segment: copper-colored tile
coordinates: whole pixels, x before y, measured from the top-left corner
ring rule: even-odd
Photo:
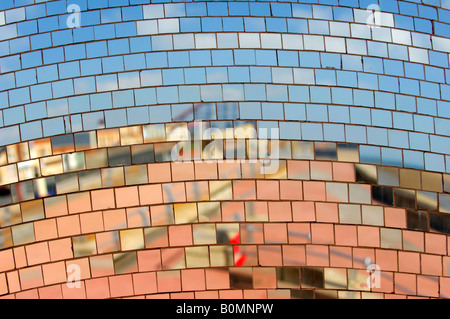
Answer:
[[[132,275],[128,274],[124,275],[122,275],[109,277],[109,283],[111,295],[112,298],[130,296],[134,294],[133,288],[133,284]]]
[[[281,246],[273,245],[260,245],[262,246],[258,246],[258,252],[259,262],[261,266],[281,266],[282,264],[282,259]]]
[[[303,183],[304,195],[304,199],[306,200],[321,201],[325,201],[326,199],[325,183],[324,182],[314,181],[306,181]]]
[[[160,250],[147,250],[143,251],[138,251],[137,254],[139,271],[141,272],[148,271],[155,271],[160,270],[162,269],[161,264],[161,255]]]
[[[57,223],[58,233],[60,237],[64,237],[69,236],[78,235],[82,232],[81,231],[79,216],[77,215],[71,215],[73,216],[58,217],[57,219]]]
[[[303,191],[302,182],[300,181],[291,181],[287,180],[289,181],[280,181],[280,199],[283,200],[302,200],[303,198]]]
[[[125,209],[118,209],[114,210],[109,210],[103,211],[103,216],[104,226],[105,230],[113,230],[126,228],[127,224],[126,223],[126,214]]]
[[[37,221],[34,223],[34,227],[35,237],[38,242],[39,241],[53,239],[58,237],[56,219],[47,219],[43,220]]]
[[[103,218],[103,214],[99,210],[99,212],[88,213],[82,214],[80,215],[80,219],[81,229],[82,233],[91,233],[100,232],[104,230]]]
[[[376,252],[375,260],[376,264],[384,271],[398,271],[398,264],[397,251],[393,250],[388,250],[376,249],[375,254]]]
[[[264,226],[264,239],[266,244],[277,244],[286,243],[288,242],[287,227],[285,223],[265,223]]]
[[[157,284],[156,275],[155,271],[150,273],[143,273],[133,274],[133,278],[134,292],[135,295],[148,294],[156,293],[157,291]]]
[[[230,282],[229,273],[227,269],[221,268],[206,268],[205,271],[206,285],[206,289],[210,290],[225,289],[229,289],[230,287]]]
[[[283,266],[306,266],[306,247],[303,245],[283,245],[282,247],[283,259]]]
[[[89,299],[103,299],[110,298],[109,281],[107,277],[103,277],[105,278],[101,278],[86,280],[85,283],[86,293],[86,297]]]
[[[260,200],[278,200],[280,199],[279,188],[279,182],[277,181],[267,181],[257,180],[256,184],[257,194],[257,199]]]
[[[293,221],[314,221],[316,220],[315,213],[315,209],[314,202],[292,202],[292,211]]]
[[[66,282],[66,270],[65,263],[62,261],[59,262],[42,265],[43,276],[45,285],[49,285]]]
[[[101,277],[114,275],[114,265],[113,258],[111,254],[107,254],[109,255],[93,256],[89,258],[91,273],[93,278],[97,277]]]
[[[114,190],[110,189],[105,189],[107,190],[101,190],[93,191],[91,192],[92,204],[92,209],[94,210],[98,210],[115,208]]]
[[[48,242],[51,260],[51,261],[55,261],[73,258],[72,245],[71,239],[69,238],[63,238],[65,239],[61,239]]]
[[[181,275],[180,271],[176,270],[172,270],[174,271],[161,271],[157,272],[157,280],[158,292],[164,292],[181,291]]]
[[[185,270],[181,270],[181,276],[182,290],[187,291],[192,291],[205,290],[206,288],[206,283],[205,270],[203,269],[187,269]]]
[[[25,250],[26,252],[28,265],[33,265],[42,264],[47,262],[50,261],[49,249],[48,246],[47,242],[41,242],[43,243],[38,243],[30,245],[25,246]]]
[[[150,183],[166,182],[170,182],[171,180],[171,168],[170,163],[158,163],[154,164],[149,164],[148,167],[148,178]]]
[[[275,202],[270,201],[268,204],[269,212],[269,221],[271,222],[288,221],[292,221],[293,219],[290,202],[278,201],[273,201]]]

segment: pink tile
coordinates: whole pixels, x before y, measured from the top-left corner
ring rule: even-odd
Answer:
[[[439,281],[440,297],[443,298],[450,298],[450,278],[446,277],[441,277],[440,276]]]
[[[140,204],[143,205],[149,205],[160,204],[163,202],[162,193],[162,189],[160,184],[154,184],[150,185],[147,185],[139,186],[139,196]]]
[[[386,227],[399,228],[406,228],[406,214],[405,209],[388,207],[384,207],[384,217],[385,225]]]
[[[191,225],[178,225],[176,226],[169,226],[168,228],[169,238],[169,242],[170,246],[187,246],[192,245],[193,241],[192,229]]]
[[[355,180],[355,171],[354,164],[350,163],[344,163],[334,162],[332,163],[333,167],[333,180],[335,181],[348,182],[354,182]]]
[[[378,247],[380,246],[380,230],[378,227],[366,226],[357,226],[358,234],[358,242],[359,246]]]
[[[304,195],[304,199],[306,200],[319,201],[326,201],[326,195],[325,184],[324,182],[314,181],[306,181],[304,182],[303,183]]]
[[[328,246],[318,245],[306,245],[306,257],[307,265],[310,266],[325,266],[325,267],[329,266],[329,250]]]
[[[441,256],[425,254],[421,254],[421,264],[422,274],[427,275],[438,276],[442,276],[442,258]]]
[[[398,265],[397,251],[395,250],[388,250],[376,249],[375,251],[376,257],[375,255],[375,260],[376,264],[380,266],[381,270],[386,271],[397,271]]]
[[[84,281],[81,281],[79,287],[72,288],[67,285],[68,284],[63,284],[61,285],[63,297],[65,299],[86,299],[86,294],[85,285]]]
[[[58,262],[52,263],[42,265],[43,276],[45,285],[50,285],[59,283],[63,283],[67,281],[66,274],[66,270],[65,263],[62,261]]]
[[[259,262],[261,266],[280,266],[282,265],[282,261],[281,246],[273,245],[260,245],[262,246],[258,246],[258,252]]]
[[[73,258],[72,246],[71,239],[69,238],[65,238],[63,239],[55,240],[49,242],[49,249],[50,253],[51,261],[55,261]]]
[[[123,188],[116,188],[115,191],[116,207],[119,208],[125,207],[138,206],[139,205],[139,201],[138,188],[136,187],[125,187]]]
[[[302,200],[303,198],[303,194],[302,183],[301,181],[283,180],[281,181],[280,182],[280,199],[283,200]]]
[[[103,215],[104,227],[105,230],[112,230],[123,229],[127,227],[127,224],[126,213],[125,209],[118,209],[114,210],[109,210],[103,211]]]
[[[91,191],[92,205],[92,209],[95,210],[101,210],[115,208],[115,204],[114,191],[113,189],[107,189],[103,190]]]
[[[340,247],[330,246],[330,266],[333,267],[340,267],[351,268],[352,266],[352,249],[349,247]]]
[[[15,267],[15,265],[13,251],[12,249],[10,249],[6,250],[0,251],[0,272],[3,272],[14,269]]]
[[[202,161],[204,162],[196,162],[195,165],[195,179],[198,180],[204,180],[217,179],[218,177],[217,163],[215,162],[208,162]]]
[[[288,160],[287,163],[288,178],[291,179],[306,179],[308,180],[310,175],[309,170],[310,170],[309,165],[309,161]]]
[[[399,272],[415,273],[419,274],[421,269],[420,254],[415,252],[413,252],[399,251],[398,255],[399,263]]]
[[[100,232],[104,230],[103,215],[101,211],[97,212],[96,212],[80,214],[80,219],[81,229],[82,233],[91,233]]]
[[[310,241],[314,244],[334,244],[335,239],[334,238],[334,229],[333,224],[326,224],[312,223],[311,226],[312,241]]]
[[[292,202],[292,211],[293,221],[315,221],[315,209],[314,202]]]
[[[99,278],[87,280],[85,282],[86,291],[86,295],[87,299],[105,299],[110,298],[109,282],[107,277],[102,277],[104,278]]]
[[[265,180],[257,180],[256,184],[257,190],[257,199],[260,200],[278,200],[280,199],[279,188],[279,182],[277,181]]]
[[[382,271],[380,273],[380,287],[374,287],[372,290],[376,292],[391,293],[395,292],[394,291],[394,273],[390,272]]]
[[[325,203],[317,202],[316,204],[315,202],[316,214],[316,220],[319,222],[323,222],[338,223],[339,221],[338,204],[334,203]]]
[[[226,300],[233,299],[243,299],[243,291],[241,290],[222,290],[220,291],[219,292],[219,299],[228,299]]]
[[[367,268],[366,263],[367,260],[374,261],[375,259],[375,250],[372,248],[353,248],[353,268],[360,269],[365,269]]]
[[[265,223],[264,226],[264,233],[265,243],[268,244],[287,243],[288,240],[287,235],[287,227],[285,223]]]
[[[157,288],[156,273],[154,272],[148,272],[146,273],[141,273],[133,274],[134,292],[136,295],[151,294],[155,293],[157,292]]]
[[[445,235],[441,234],[439,234],[425,233],[425,251],[428,253],[433,253],[437,254],[446,255],[447,253],[447,249],[446,245],[447,239]]]
[[[19,270],[19,274],[21,286],[22,290],[26,290],[43,286],[44,285],[41,266],[33,266],[35,267],[31,267]]]
[[[154,163],[148,165],[148,178],[150,183],[154,183],[169,182],[171,181],[171,170],[170,163]]]
[[[20,246],[22,247],[17,247],[13,248],[14,257],[15,263],[16,268],[20,268],[24,267],[28,265],[24,246]]]
[[[337,224],[336,226],[335,224],[335,233],[336,245],[351,246],[357,246],[357,227],[353,225],[341,225]]]
[[[217,291],[196,291],[195,294],[195,299],[218,299],[219,297],[219,292]]]
[[[36,241],[41,241],[45,240],[54,239],[58,237],[56,221],[56,219],[44,219],[46,220],[42,220],[34,222],[34,228]]]
[[[181,181],[194,180],[194,164],[191,162],[177,162],[175,163],[171,163],[172,175],[173,182],[174,181]]]
[[[306,249],[304,245],[283,245],[282,247],[283,259],[283,266],[305,266],[306,264]]]
[[[270,202],[268,203],[269,215],[269,221],[273,222],[286,221],[292,221],[292,214],[290,202],[276,201],[274,202]]]
[[[394,275],[395,283],[395,294],[415,295],[416,293],[416,275],[410,274],[399,273],[395,273]]]
[[[0,295],[4,295],[8,293],[9,292],[8,287],[6,276],[4,273],[1,273],[0,276]]]
[[[311,233],[311,228],[309,223],[288,223],[287,226],[288,226],[288,230],[289,244],[305,244],[310,243]]]
[[[157,282],[158,292],[177,292],[181,291],[181,276],[180,271],[176,270],[173,270],[169,271],[161,271],[157,272]]]
[[[242,202],[223,202],[222,205],[222,221],[225,222],[244,221],[245,219],[245,212],[244,203]]]
[[[155,271],[160,270],[162,269],[161,262],[161,254],[159,249],[155,250],[151,250],[139,251],[137,253],[138,264],[139,270],[140,272],[149,271]]]
[[[13,271],[8,273],[7,272],[6,276],[8,284],[9,292],[12,293],[17,292],[21,290],[20,284],[19,273],[18,271]]]
[[[81,229],[80,225],[79,216],[77,215],[69,215],[71,216],[58,217],[57,219],[57,223],[58,233],[60,237],[72,236],[81,234]]]
[[[63,299],[62,290],[61,285],[52,285],[54,286],[49,286],[40,288],[38,289],[39,299],[53,299],[51,300],[58,299]]]
[[[132,275],[128,274],[124,275],[114,276],[109,277],[109,283],[111,295],[112,298],[115,298],[129,296],[134,295],[133,284]]]
[[[20,292],[15,295],[16,299],[39,299],[38,291],[37,289],[33,289],[31,290]]]
[[[207,290],[228,289],[230,288],[230,282],[229,273],[227,269],[221,268],[207,268],[205,270],[206,288]]]
[[[435,297],[439,297],[439,279],[438,277],[434,277],[418,275],[417,278],[417,294],[421,296]]]
[[[236,200],[255,200],[256,198],[256,185],[255,181],[249,180],[236,180],[234,181],[233,182],[233,198]]]
[[[90,263],[90,267],[91,273],[93,278],[97,277],[101,277],[114,275],[114,265],[113,256],[110,254],[107,255],[93,256],[89,258]]]
[[[205,271],[202,269],[184,269],[186,270],[181,270],[182,290],[185,291],[192,291],[205,290],[206,288],[206,282]]]

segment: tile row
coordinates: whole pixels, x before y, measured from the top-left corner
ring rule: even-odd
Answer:
[[[287,262],[279,263],[273,262],[261,267],[223,267],[219,268],[199,266],[199,268],[163,270],[156,268],[155,259],[161,251],[141,251],[134,255],[136,265],[121,272],[117,272],[114,267],[115,257],[109,255],[78,259],[65,262],[57,262],[40,266],[36,266],[0,274],[0,295],[18,293],[37,288],[44,293],[44,287],[62,289],[62,293],[73,297],[79,295],[90,298],[113,298],[136,295],[188,291],[208,291],[222,289],[231,289],[236,293],[241,289],[250,289],[258,291],[258,289],[290,289],[293,294],[299,289],[329,290],[332,295],[334,289],[342,290],[342,294],[359,292],[392,293],[402,295],[448,298],[448,286],[449,278],[436,275],[409,273],[416,262],[415,256],[399,255],[399,263],[407,272],[389,269],[380,271],[380,286],[370,288],[367,284],[368,273],[365,269],[334,267],[330,265],[310,265]],[[74,266],[80,270],[80,280],[71,283],[69,268]],[[382,261],[389,260],[391,251],[371,250]],[[288,253],[301,253],[302,246],[284,246],[283,250],[294,249]],[[422,254],[422,267],[425,271],[434,261],[428,260]],[[354,254],[370,253],[370,251],[353,249]],[[264,258],[265,251],[260,248],[260,258]],[[309,249],[314,246],[306,246],[306,255]],[[54,289],[45,289],[55,293]],[[313,290],[309,290],[310,298]]]
[[[115,163],[116,167],[107,167],[108,158],[106,149],[88,153],[87,171],[83,155],[70,158],[78,165],[65,175],[60,155],[51,157],[51,161],[44,161],[40,167],[38,159],[19,163],[18,168],[13,164],[1,168],[3,185],[1,199],[2,206],[42,198],[51,198],[55,196],[83,191],[107,189],[111,187],[124,187],[135,190],[150,187],[163,192],[172,192],[170,188],[176,188],[175,184],[179,183],[181,193],[185,194],[184,182],[198,180],[192,183],[206,191],[206,198],[214,198],[212,189],[217,189],[221,185],[227,189],[228,194],[232,195],[232,189],[237,188],[238,179],[259,179],[255,181],[248,181],[247,188],[256,194],[257,183],[265,183],[277,192],[270,198],[261,198],[257,199],[280,199],[279,195],[280,183],[291,183],[298,187],[299,197],[289,199],[302,199],[302,183],[309,186],[316,185],[314,191],[319,192],[315,198],[324,199],[330,197],[326,193],[333,193],[336,200],[370,204],[372,199],[379,201],[385,205],[422,210],[449,212],[449,194],[449,176],[438,173],[373,165],[319,161],[283,160],[272,161],[270,168],[266,168],[259,162],[240,160],[229,162],[204,161],[176,163],[158,163],[127,165],[131,158],[126,149],[118,149],[121,161]],[[7,210],[14,211],[18,210],[18,205],[12,205]],[[131,185],[142,185],[147,183],[151,185],[135,187]],[[174,196],[166,194],[167,199]],[[361,184],[350,184],[355,181]],[[202,198],[199,196],[190,198]]]
[[[163,18],[193,16],[249,16],[312,17],[319,19],[342,20],[346,21],[361,20],[364,16],[360,17],[363,12],[357,8],[367,9],[369,2],[365,3],[352,0],[348,1],[303,1],[299,4],[295,1],[282,1],[289,4],[272,1],[264,3],[256,2],[242,2],[214,3],[185,1],[187,3],[169,3],[172,1],[158,1],[158,3],[165,2],[165,4],[144,5],[142,11],[140,7],[129,9],[128,6],[151,4],[152,0],[112,0],[108,1],[104,0],[99,1],[89,0],[77,0],[73,3],[77,3],[82,11],[101,9],[100,14],[102,22],[107,22],[119,16],[124,21],[132,20],[143,16],[143,11],[148,18]],[[47,1],[41,4],[33,5],[35,0],[6,0],[0,8],[5,12],[6,23],[10,23],[67,13],[66,1]],[[384,12],[397,13],[402,15],[418,17],[446,22],[446,9],[450,9],[446,3],[434,0],[427,1],[398,1],[394,4],[387,1],[381,1],[379,10]],[[14,10],[7,10],[13,7],[21,7]],[[107,7],[116,9],[107,11]],[[357,12],[354,18],[352,11]],[[121,10],[121,14],[117,13]]]
[[[212,3],[198,2],[194,4],[157,4],[97,10],[93,8],[80,8],[80,22],[83,27],[122,22],[135,25],[135,21],[145,19],[180,19],[181,24],[177,28],[171,23],[163,23],[160,31],[183,31],[183,26],[192,29],[193,25],[196,31],[201,31],[200,22],[204,30],[235,31],[278,31],[287,29],[283,22],[290,18],[316,19],[319,23],[313,26],[320,30],[320,24],[320,20],[332,20],[348,22],[355,22],[377,27],[384,26],[445,36],[450,20],[447,10],[421,6],[420,16],[416,8],[411,8],[410,16],[406,15],[404,11],[399,14],[395,14],[387,12],[378,6],[369,7],[369,2],[365,8],[361,9],[322,5],[294,4],[284,3],[263,3],[241,2],[236,4],[232,2]],[[26,8],[19,8],[3,12],[0,16],[0,25],[7,24],[4,28],[6,39],[17,36],[53,31],[70,28],[72,24],[68,22],[68,7],[65,1],[59,1],[59,12],[46,11],[44,5],[29,7],[30,14],[26,14]],[[220,6],[221,13],[211,14],[205,9]],[[227,6],[236,6],[241,10],[228,13]],[[185,6],[192,5],[196,8],[186,15]],[[260,8],[252,10],[252,15],[248,10],[255,6]],[[280,14],[280,7],[286,12]],[[375,16],[372,10],[378,10]],[[267,22],[267,29],[264,23],[265,18]],[[191,26],[187,21],[195,23]]]
[[[164,236],[167,232],[167,225],[199,224],[198,229],[210,229],[215,233],[214,223],[208,226],[202,224],[213,222],[224,222],[229,223],[242,221],[251,222],[328,222],[355,225],[399,228],[395,229],[386,228],[382,232],[395,242],[394,247],[402,247],[401,229],[449,234],[449,215],[437,213],[437,196],[428,198],[429,192],[418,192],[417,200],[406,190],[396,191],[394,196],[391,188],[341,183],[286,181],[244,181],[193,182],[166,184],[160,184],[83,192],[24,202],[18,204],[1,208],[0,230],[1,248],[5,248],[38,242],[44,239],[82,235],[80,243],[91,242],[89,246],[95,250],[95,238],[91,233],[107,231],[101,238],[114,240],[118,245],[119,233],[115,230],[123,230],[129,227],[153,226],[148,229],[148,235],[157,234]],[[439,194],[439,210],[448,213],[448,195]],[[377,227],[361,227],[366,231],[372,230],[372,235],[377,238],[379,231]],[[143,231],[134,230],[131,234],[142,237],[138,242],[143,244]],[[239,228],[237,224],[231,225],[235,230]],[[302,237],[309,237],[308,233],[303,233]],[[190,225],[179,228],[190,229]]]
[[[169,105],[157,105],[149,107],[127,108],[91,112],[82,114],[29,122],[0,129],[0,144],[4,146],[29,140],[28,144],[43,137],[62,135],[61,139],[83,138],[96,133],[87,131],[110,127],[104,132],[111,132],[132,125],[149,123],[145,118],[152,118],[153,123],[171,122],[173,117],[181,121],[189,120],[195,112],[197,118],[193,125],[208,125],[203,131],[210,135],[213,130],[217,137],[211,138],[200,135],[199,139],[218,141],[231,129],[249,131],[255,138],[275,140],[290,154],[289,139],[299,145],[312,141],[352,145],[360,148],[362,161],[369,163],[382,163],[386,165],[401,166],[444,172],[449,171],[448,158],[448,133],[446,127],[447,119],[436,119],[436,131],[443,136],[428,133],[434,122],[432,116],[406,114],[402,112],[353,107],[344,107],[322,104],[285,103],[285,109],[281,103],[264,103],[264,115],[275,120],[254,120],[238,119],[238,103],[220,103],[219,117],[229,119],[216,122],[216,108],[214,102],[205,104]],[[247,112],[255,117],[261,117],[257,114],[260,103],[241,103],[241,113]],[[298,122],[278,121],[277,110],[284,110],[289,114],[299,118]],[[140,117],[140,121],[127,124],[127,114],[132,118]],[[158,125],[150,124],[141,127],[157,129]],[[335,121],[328,122],[329,114],[336,115]],[[310,118],[315,122],[306,122],[300,118]],[[186,131],[181,122],[179,132]],[[369,126],[368,122],[375,122],[376,127]],[[418,132],[412,131],[415,125]],[[356,124],[345,123],[351,121]],[[208,121],[202,124],[203,120]]]
[[[179,51],[170,53],[141,53],[60,63],[19,71],[20,56],[0,57],[0,65],[4,71],[10,70],[16,72],[3,74],[1,78],[2,88],[11,90],[1,93],[6,107],[73,95],[143,87],[218,83],[280,83],[287,84],[322,85],[379,90],[384,92],[399,93],[433,99],[438,99],[446,93],[440,91],[445,89],[445,83],[450,83],[448,68],[443,68],[377,57],[305,51],[300,52],[275,50],[232,49],[212,51],[207,50],[191,51]],[[57,82],[52,86],[51,96],[37,95],[36,88],[45,86],[46,82]],[[68,94],[69,88],[62,83],[73,83],[72,94]],[[196,58],[202,57],[202,62],[195,63]],[[23,91],[23,97],[16,94]],[[425,87],[433,92],[425,92]]]
[[[330,268],[306,267],[302,268],[284,267],[268,268],[239,269],[230,268],[229,270],[213,269],[150,272],[113,276],[84,280],[79,282],[79,287],[71,289],[65,284],[58,284],[21,292],[16,291],[2,298],[74,299],[137,298],[176,299],[275,299],[279,298],[308,299],[369,299],[412,298],[416,296],[429,297],[446,297],[448,293],[444,286],[448,281],[445,277],[437,281],[435,277],[425,276],[412,276],[398,273],[382,273],[390,282],[383,284],[387,287],[381,292],[358,291],[357,284],[364,284],[364,274],[356,272],[351,269],[345,270]],[[343,281],[356,290],[341,290]],[[304,276],[316,274],[314,285]],[[242,287],[235,281],[243,279],[248,283]],[[163,285],[171,285],[165,290]],[[214,279],[218,274],[220,279]],[[13,284],[15,279],[9,279]],[[405,290],[404,283],[408,284]]]
[[[417,64],[416,68],[425,66],[443,72],[443,68],[448,68],[448,56],[447,52],[448,43],[444,39],[431,41],[426,39],[414,40],[418,47],[412,47],[410,43],[383,43],[377,39],[373,41],[357,38],[300,34],[262,33],[187,33],[176,35],[160,35],[131,37],[62,46],[49,49],[40,49],[26,54],[23,48],[29,46],[26,42],[16,49],[17,45],[13,45],[13,51],[2,49],[4,57],[0,59],[1,72],[11,77],[11,72],[17,71],[19,85],[27,81],[23,76],[32,73],[37,66],[39,70],[55,68],[56,63],[60,63],[61,77],[70,77],[71,73],[80,73],[80,67],[75,68],[74,62],[81,62],[81,72],[86,75],[101,73],[102,64],[104,73],[115,72],[140,68],[149,68],[164,67],[167,63],[167,52],[172,64],[186,66],[237,65],[281,65],[287,63],[291,66],[307,66],[312,62],[317,63],[306,53],[296,53],[291,51],[315,51],[331,57],[343,57],[343,65],[337,67],[352,70],[358,69],[358,64],[354,55],[383,59],[388,63],[396,67],[396,72],[400,72],[398,66],[407,65],[407,74],[416,78],[421,76],[412,64]],[[287,61],[277,61],[277,49],[280,53],[281,57],[286,57]],[[159,59],[166,55],[166,61],[153,61]],[[382,73],[382,67],[378,67],[374,72]],[[15,88],[14,82],[12,83],[5,88]],[[431,51],[431,42],[436,49]],[[89,70],[89,65],[93,66],[95,70]],[[166,52],[148,52],[150,51],[168,51]],[[56,76],[51,73],[48,78]],[[45,78],[41,71],[40,77]],[[229,60],[234,58],[235,62]]]

